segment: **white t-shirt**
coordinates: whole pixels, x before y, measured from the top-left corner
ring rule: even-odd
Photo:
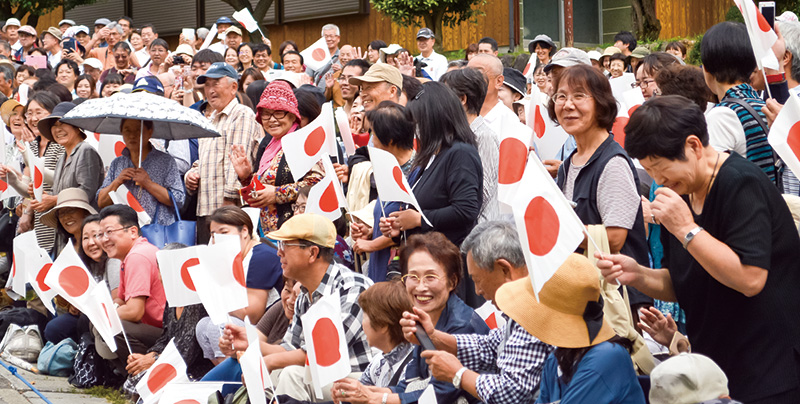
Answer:
[[[709,143],[716,151],[723,152],[730,150],[734,151],[744,157],[746,157],[746,137],[741,123],[736,114],[732,109],[723,106],[719,107],[714,107],[711,103],[710,106],[705,113],[709,136]]]
[[[427,66],[423,68],[431,77],[432,80],[437,81],[447,70],[448,61],[446,57],[433,51],[432,52],[429,57],[424,57],[421,55],[416,56],[414,60],[419,60],[426,64]]]

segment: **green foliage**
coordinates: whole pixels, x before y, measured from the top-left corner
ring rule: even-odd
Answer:
[[[68,11],[80,5],[91,4],[98,0],[4,0],[0,2],[0,19],[16,18],[21,19],[29,17],[29,24],[35,26],[38,16],[44,15],[52,11],[58,7],[63,6],[64,11]]]
[[[735,5],[730,7],[726,13],[725,18],[726,21],[730,21],[744,23],[744,20],[742,15],[738,8]]]
[[[486,0],[371,0],[372,7],[388,16],[396,23],[403,26],[426,25],[440,21],[442,25],[452,27],[462,22],[484,14],[480,7],[486,4]],[[429,26],[435,33],[441,27]]]
[[[693,40],[694,40],[694,46],[692,46],[686,58],[687,64],[691,64],[696,66],[700,66],[702,64],[701,59],[701,45],[703,34],[701,34],[696,36]]]
[[[104,399],[112,404],[128,404],[129,402],[124,393],[120,390],[107,387],[103,386],[96,386],[85,390],[75,389],[76,392],[87,394],[96,397]]]

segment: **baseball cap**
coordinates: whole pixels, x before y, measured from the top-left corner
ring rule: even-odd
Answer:
[[[98,18],[94,23],[95,26],[100,25],[106,26],[110,24],[111,22],[109,19],[105,18]]]
[[[592,50],[586,53],[590,60],[592,60],[599,61],[602,55],[601,54],[601,53],[595,50]]]
[[[591,66],[591,62],[586,52],[580,49],[569,47],[564,47],[553,55],[551,62],[544,67],[544,72],[549,72],[554,66],[569,67],[581,64]]]
[[[360,85],[364,82],[374,83],[379,82],[387,82],[398,87],[402,91],[403,78],[399,70],[393,66],[385,63],[376,63],[371,66],[367,73],[362,76],[359,76],[350,78],[349,83],[353,85]]]
[[[14,18],[9,18],[5,23],[3,26],[2,30],[5,31],[7,27],[12,26],[20,27],[21,25],[20,21],[18,19]]]
[[[197,78],[197,84],[204,84],[208,78],[215,79],[223,77],[229,77],[233,79],[238,81],[238,75],[236,71],[231,66],[224,62],[217,62],[212,64],[205,74],[202,75]]]
[[[650,54],[651,53],[649,49],[645,47],[641,46],[637,46],[632,52],[630,56],[632,58],[636,58],[641,59]]]
[[[89,58],[84,60],[83,66],[87,66],[87,65],[91,67],[99,70],[103,70],[103,66],[102,62],[99,61],[99,59],[93,58]]]
[[[226,36],[231,33],[234,33],[240,36],[242,36],[242,32],[241,29],[235,26],[232,26],[228,28],[223,32],[223,36]]]
[[[75,26],[76,25],[75,21],[74,21],[70,19],[62,19],[58,24],[59,27],[64,24],[67,24],[71,26]]]
[[[428,28],[421,28],[418,32],[416,36],[416,38],[424,37],[425,38],[432,38],[435,36],[432,30]]]
[[[82,32],[90,36],[90,32],[88,27],[81,25],[76,25],[78,26],[74,26],[70,27],[64,32],[63,37],[75,37],[78,33]]]
[[[141,92],[145,92],[161,96],[165,95],[164,94],[164,88],[161,82],[157,77],[153,76],[148,76],[139,78],[135,81],[132,93]]]
[[[798,21],[798,17],[794,12],[790,11],[785,11],[779,16],[775,17],[775,20],[781,22],[796,22]]]
[[[703,355],[692,353],[681,353],[681,354],[668,359],[655,367],[650,376],[651,384],[649,399],[652,404],[694,404],[709,400],[716,399],[729,394],[727,377],[714,361]]]
[[[60,42],[62,38],[62,33],[59,28],[50,26],[44,33],[49,34],[56,38]]]
[[[279,230],[266,234],[266,237],[273,240],[285,241],[294,240],[304,240],[328,248],[334,248],[336,241],[336,230],[332,221],[320,215],[312,213],[304,213],[292,217],[282,224]]]
[[[234,23],[234,21],[230,18],[226,16],[222,16],[217,19],[215,23],[218,25],[221,24],[229,24],[233,25]]]
[[[18,33],[24,33],[28,35],[34,36],[38,36],[36,31],[32,26],[28,25],[23,25],[25,26],[21,26],[18,30]]]
[[[527,87],[526,80],[525,76],[520,72],[513,68],[507,67],[503,69],[504,84],[524,97],[526,94]]]

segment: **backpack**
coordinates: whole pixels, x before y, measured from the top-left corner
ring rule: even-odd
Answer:
[[[78,346],[71,338],[67,338],[56,344],[48,341],[42,349],[37,362],[37,367],[40,372],[44,374],[48,374],[54,376],[65,377],[70,375],[73,371],[73,364],[77,354]]]
[[[95,345],[95,338],[89,331],[81,336],[76,355],[73,364],[73,374],[69,377],[68,382],[73,386],[79,388],[86,388],[97,386],[117,387],[121,385],[124,380],[124,378],[115,374],[111,365],[96,352]]]

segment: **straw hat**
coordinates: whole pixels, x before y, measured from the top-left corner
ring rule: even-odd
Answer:
[[[522,326],[525,330],[545,343],[564,348],[579,348],[596,345],[613,337],[615,334],[610,324],[604,319],[600,285],[597,271],[587,258],[578,254],[571,254],[539,292],[539,302],[535,298],[531,282],[529,277],[506,283],[499,288],[495,297],[496,304],[503,312]]]
[[[89,199],[85,191],[79,188],[67,188],[58,193],[57,205],[40,217],[41,223],[52,228],[57,228],[58,219],[57,218],[57,213],[59,209],[70,207],[80,208],[86,211],[91,215],[98,213],[89,203]]]
[[[18,107],[23,107],[23,105],[13,99],[9,99],[0,105],[0,115],[2,118],[3,123],[7,126],[10,126],[10,118],[14,110]]]

